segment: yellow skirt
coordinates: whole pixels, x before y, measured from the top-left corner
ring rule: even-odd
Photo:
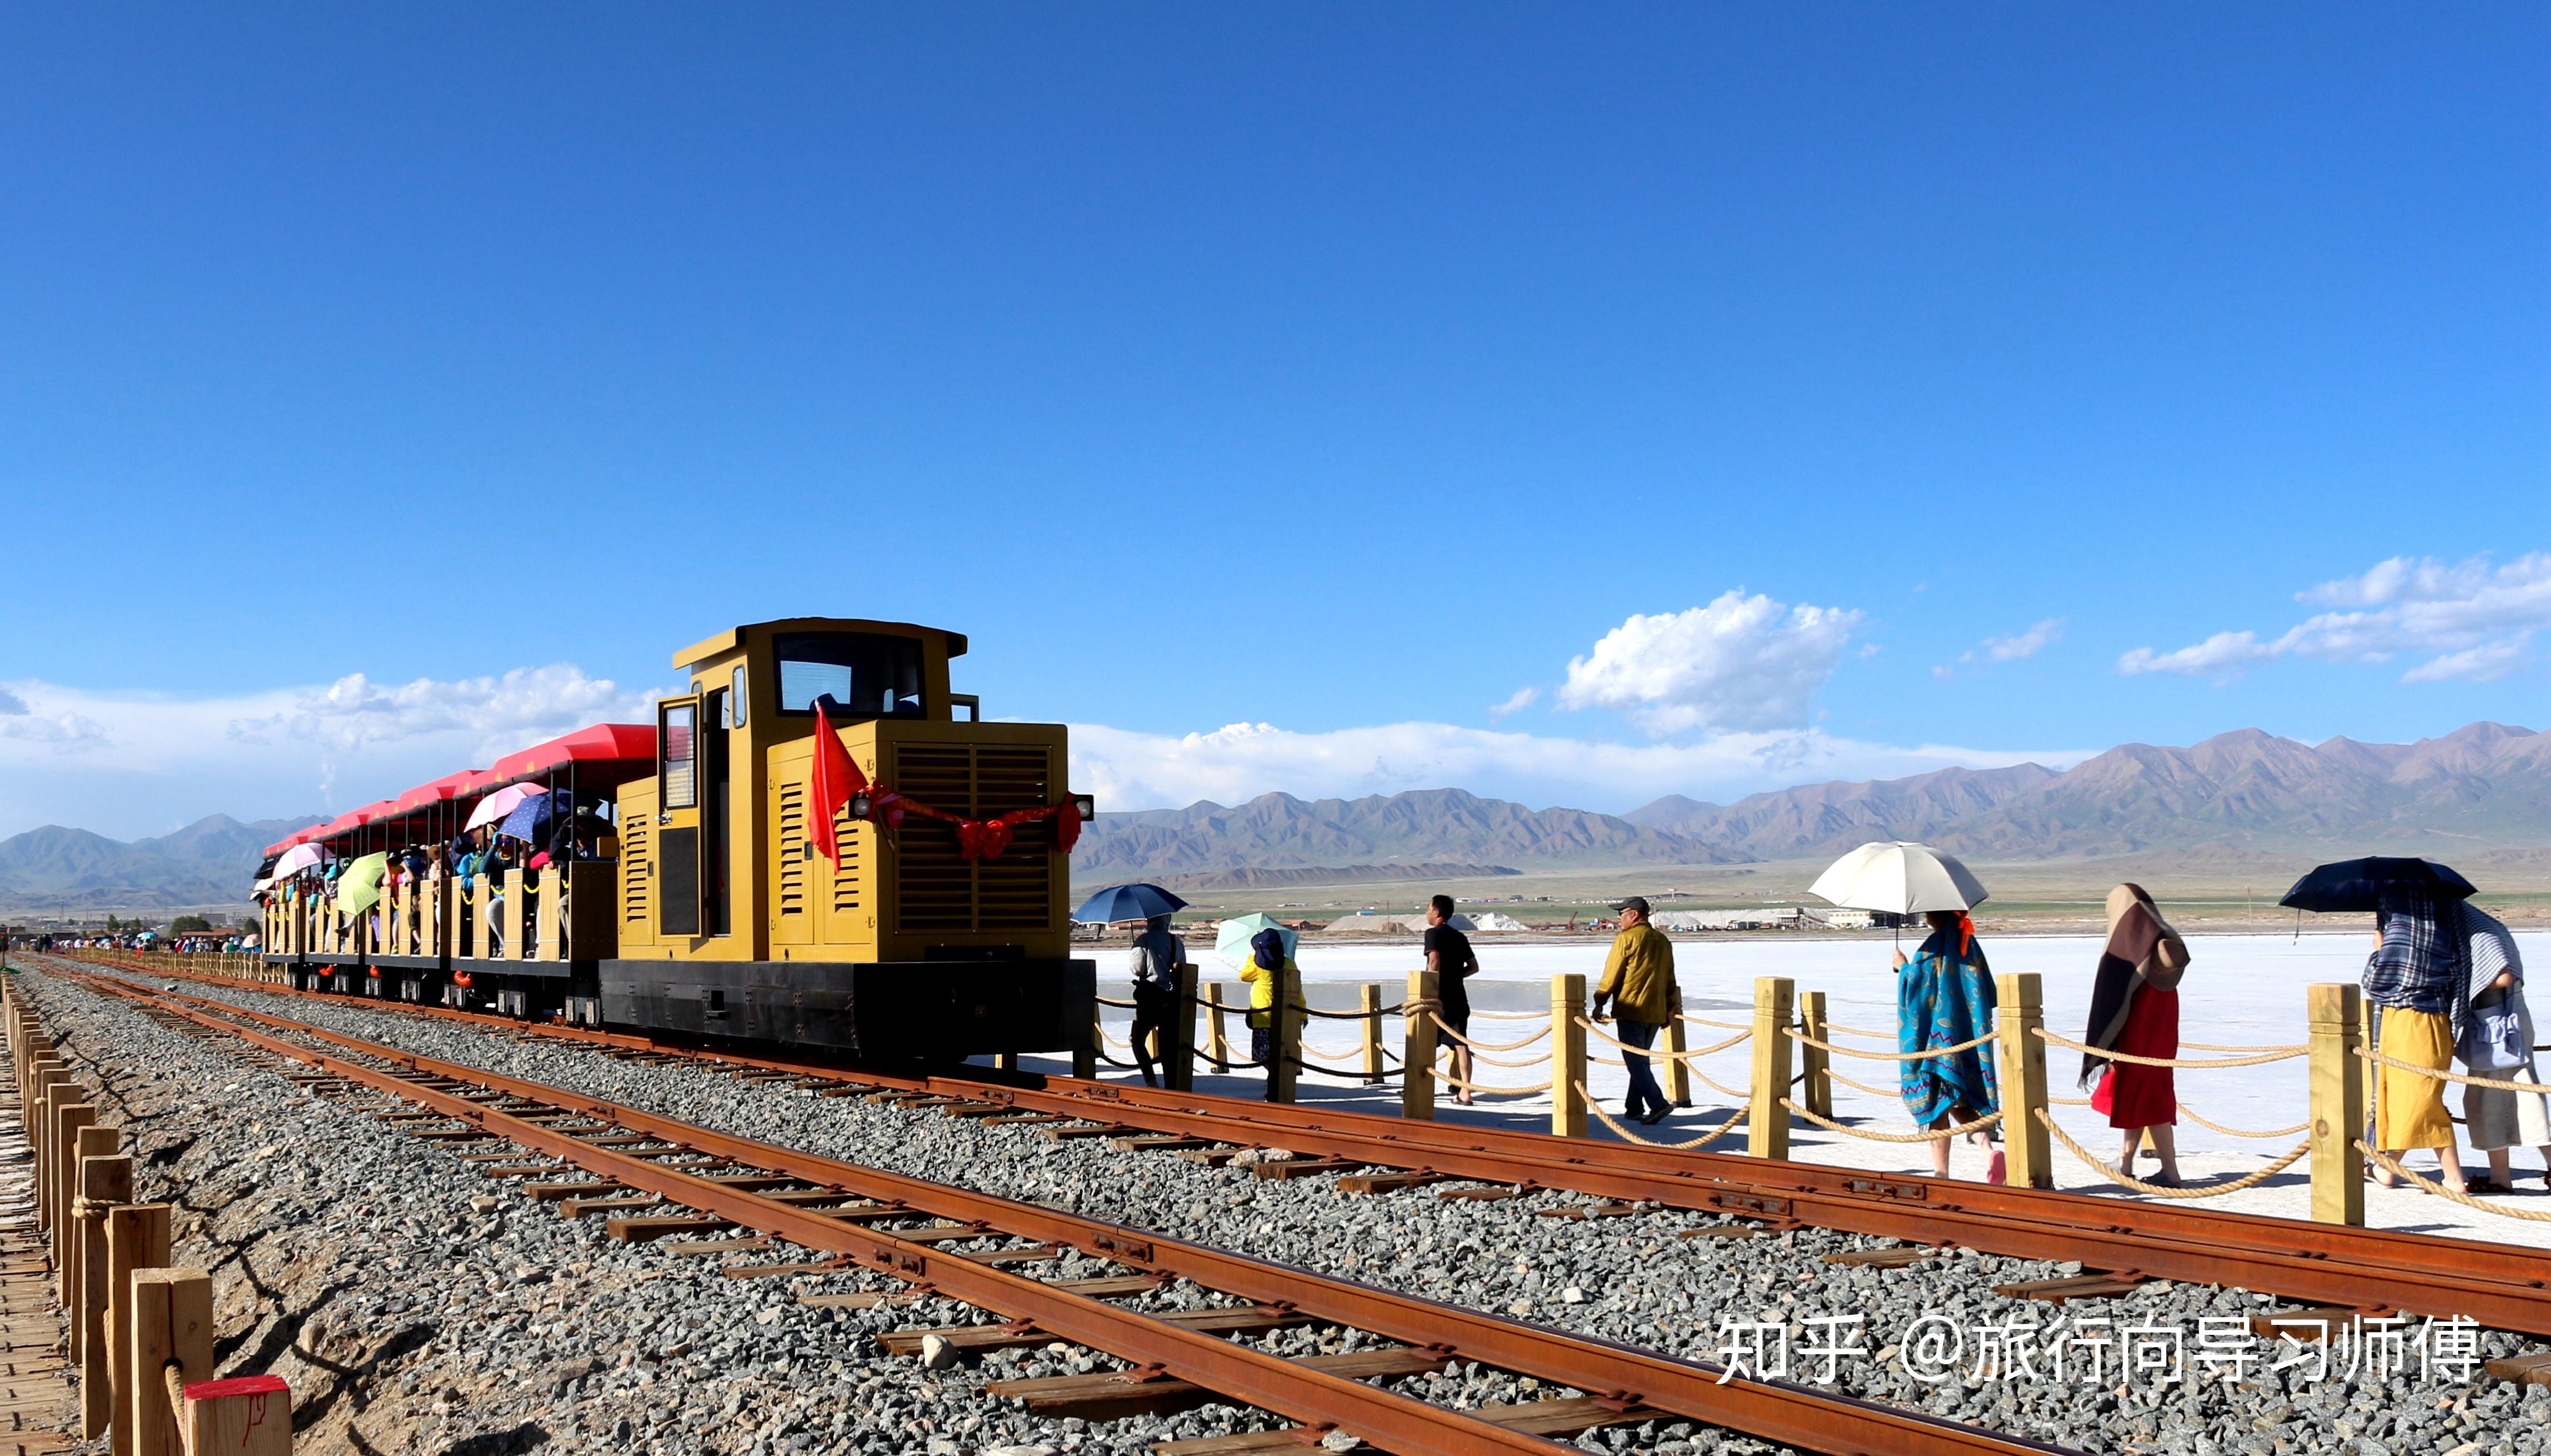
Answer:
[[[2376,1147],[2385,1151],[2453,1147],[2456,1135],[2445,1103],[2445,1082],[2412,1072],[2383,1066],[2379,1082]],[[2452,1037],[2447,1014],[2386,1007],[2381,1012],[2380,1051],[2388,1057],[2439,1071],[2448,1070],[2452,1055]]]

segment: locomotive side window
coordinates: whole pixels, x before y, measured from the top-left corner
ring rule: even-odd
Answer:
[[[777,710],[784,715],[810,715],[817,697],[830,697],[841,711],[856,717],[923,717],[921,643],[915,639],[888,635],[846,633],[780,633],[771,639],[777,667]]]
[[[659,746],[662,781],[662,807],[667,809],[694,807],[697,801],[695,703],[667,704],[662,709]]]

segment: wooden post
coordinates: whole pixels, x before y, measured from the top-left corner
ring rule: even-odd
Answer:
[[[1223,988],[1219,982],[1205,985],[1202,1010],[1204,1014],[1209,1058],[1217,1075],[1227,1071],[1231,1058],[1222,997]]]
[[[1409,975],[1403,1016],[1402,1089],[1404,1117],[1417,1120],[1433,1120],[1435,1113],[1435,1082],[1436,1032],[1432,1021],[1422,1008],[1433,1004],[1438,994],[1438,973],[1418,970]]]
[[[1097,1075],[1097,1055],[1101,1046],[1103,1006],[1093,997],[1091,1020],[1087,1028],[1083,1045],[1073,1048],[1071,1054],[1071,1077],[1083,1080],[1094,1080]]]
[[[1173,967],[1173,1006],[1162,1030],[1165,1087],[1172,1092],[1192,1092],[1195,1060],[1196,995],[1198,968],[1194,963],[1180,962]]]
[[[1550,991],[1553,1107],[1551,1129],[1554,1136],[1580,1138],[1586,1134],[1586,1032],[1580,1019],[1585,1013],[1586,980],[1582,973],[1565,973],[1552,976]]]
[[[1367,1085],[1378,1085],[1385,1081],[1381,1029],[1381,988],[1379,984],[1366,984],[1361,988],[1360,1010],[1363,1020],[1363,1046],[1364,1080]]]
[[[1819,1116],[1832,1118],[1832,1085],[1830,1075],[1830,1055],[1820,1047],[1805,1046],[1802,1042],[1799,1047],[1800,1072],[1803,1078],[1801,1104]],[[1803,1035],[1821,1042],[1830,1042],[1825,991],[1799,991],[1797,998],[1798,1023]]]
[[[1996,976],[1999,1085],[2007,1181],[2011,1187],[2053,1189],[2050,1133],[2037,1114],[2049,1107],[2045,1044],[2035,1033],[2042,1024],[2042,985],[2038,973],[2007,973]]]
[[[1692,1080],[1687,1062],[1680,1055],[1687,1050],[1688,1040],[1681,991],[1679,987],[1671,996],[1664,1037],[1665,1051],[1671,1054],[1663,1059],[1663,1087],[1668,1102],[1676,1107],[1688,1107],[1693,1104],[1690,1089]]]
[[[1270,1009],[1274,1020],[1273,1064],[1268,1070],[1268,1100],[1288,1103],[1296,1100],[1298,1066],[1303,1018],[1301,1014],[1302,997],[1298,970],[1280,969],[1276,973],[1276,990]]]
[[[2362,1044],[2363,999],[2360,988],[2351,984],[2320,984],[2307,987],[2308,1099],[2312,1220],[2358,1227],[2364,1225],[2364,1160],[2355,1143],[2364,1133],[2367,1103],[2358,1050]]]
[[[110,1369],[106,1395],[114,1411],[109,1427],[112,1456],[133,1456],[136,1443],[129,1407],[134,1368],[131,1363],[133,1275],[137,1270],[163,1267],[169,1258],[169,1204],[120,1205],[109,1210],[106,1227],[108,1255],[106,1341]]]
[[[288,1384],[279,1376],[262,1375],[183,1384],[176,1399],[183,1401],[183,1421],[188,1432],[187,1449],[197,1453],[227,1452],[235,1456],[288,1456],[292,1448],[291,1400]]]
[[[1790,1112],[1781,1103],[1790,1089],[1791,1045],[1785,1032],[1790,1021],[1793,982],[1788,978],[1757,977],[1753,1031],[1752,1092],[1747,1121],[1749,1153],[1754,1157],[1786,1160],[1789,1149]]]
[[[35,1212],[40,1230],[51,1228],[52,1166],[51,1128],[55,1101],[69,1099],[69,1074],[56,1059],[39,1062],[32,1097],[28,1101],[24,1128],[34,1157],[37,1198]]]
[[[111,1268],[107,1217],[114,1206],[129,1203],[133,1196],[133,1159],[125,1154],[84,1158],[81,1170],[83,1197],[87,1200],[81,1210],[80,1300],[71,1306],[73,1358],[80,1371],[82,1438],[93,1438],[105,1431],[111,1418],[113,1386],[107,1332]]]
[[[132,1274],[127,1365],[133,1376],[119,1403],[132,1424],[134,1456],[186,1456],[165,1371],[173,1363],[180,1381],[211,1381],[213,1374],[213,1325],[211,1278],[205,1271],[188,1269],[141,1268]]]
[[[77,1129],[71,1141],[66,1168],[67,1196],[64,1209],[60,1282],[66,1324],[65,1347],[74,1366],[83,1355],[81,1312],[86,1306],[85,1279],[89,1264],[88,1238],[96,1227],[89,1208],[89,1159],[110,1159],[119,1151],[120,1129],[93,1123]],[[129,1201],[129,1192],[107,1200],[113,1202]]]
[[[92,1104],[82,1101],[57,1106],[54,1114],[51,1246],[57,1296],[67,1308],[72,1290],[70,1271],[73,1249],[71,1207],[77,1185],[77,1147],[80,1130],[94,1124],[96,1111]]]

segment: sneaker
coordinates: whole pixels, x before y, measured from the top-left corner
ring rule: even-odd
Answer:
[[[1989,1164],[1986,1181],[1991,1185],[2006,1185],[2006,1154],[1998,1150],[1992,1154]]]
[[[1670,1107],[1660,1107],[1638,1120],[1644,1125],[1656,1125],[1666,1120],[1670,1113]]]

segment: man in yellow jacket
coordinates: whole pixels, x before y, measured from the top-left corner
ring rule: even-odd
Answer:
[[[1633,896],[1613,906],[1621,923],[1590,1008],[1593,1021],[1604,1021],[1607,1000],[1618,1017],[1618,1041],[1640,1050],[1622,1052],[1630,1082],[1624,1112],[1631,1119],[1650,1125],[1663,1121],[1671,1109],[1645,1053],[1673,1013],[1678,991],[1671,940],[1649,923],[1649,904],[1643,897]]]

